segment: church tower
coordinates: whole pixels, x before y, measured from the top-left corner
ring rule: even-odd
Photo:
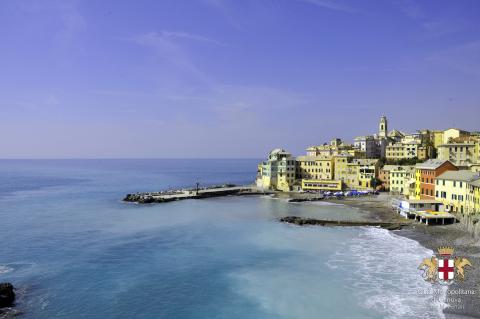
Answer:
[[[382,138],[386,138],[388,133],[388,126],[387,119],[385,115],[382,115],[380,119],[379,126],[379,137]]]

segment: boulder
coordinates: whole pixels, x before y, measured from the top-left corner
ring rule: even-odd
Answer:
[[[0,283],[0,308],[9,307],[13,306],[13,304],[15,300],[15,294],[13,285],[10,283]]]

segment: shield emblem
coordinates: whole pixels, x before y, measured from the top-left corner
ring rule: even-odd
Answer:
[[[441,280],[446,281],[453,280],[454,278],[454,273],[455,269],[454,264],[454,260],[452,259],[445,258],[443,259],[439,259],[438,262],[438,278]]]

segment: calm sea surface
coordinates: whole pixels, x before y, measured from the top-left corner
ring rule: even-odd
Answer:
[[[46,160],[30,161],[4,160],[0,163],[0,281],[11,281],[18,289],[18,307],[24,311],[22,318],[243,318],[415,318],[421,314],[423,318],[441,318],[440,306],[415,293],[421,288],[429,288],[416,269],[421,259],[432,253],[415,242],[380,229],[354,228],[297,227],[276,222],[276,218],[287,215],[296,215],[329,218],[360,218],[362,212],[342,205],[315,204],[295,204],[264,197],[232,197],[174,202],[157,205],[138,205],[121,202],[121,198],[128,192],[161,190],[167,188],[193,186],[198,180],[201,184],[238,183],[251,183],[255,177],[257,160]]]

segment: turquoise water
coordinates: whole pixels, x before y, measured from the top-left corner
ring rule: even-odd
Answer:
[[[417,288],[429,288],[416,269],[421,259],[432,254],[413,241],[380,229],[362,228],[297,227],[276,222],[276,218],[287,215],[296,215],[329,218],[340,216],[351,219],[361,217],[363,213],[343,205],[313,204],[293,204],[267,197],[233,197],[175,202],[157,205],[139,205],[120,202],[127,192],[159,190],[167,188],[191,186],[197,181],[205,185],[229,182],[248,183],[254,179],[257,160],[118,160],[0,161],[0,281],[11,281],[17,286],[19,298],[17,307],[25,311],[21,318],[349,318],[414,318],[421,314],[425,318],[441,318],[441,305],[433,305],[424,297],[416,295]]]

